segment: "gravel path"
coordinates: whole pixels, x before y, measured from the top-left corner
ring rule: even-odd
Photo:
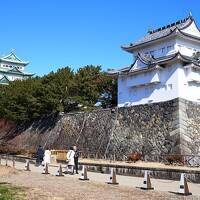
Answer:
[[[37,172],[27,172],[20,170],[15,170],[11,168],[5,167],[0,166],[0,182],[7,182],[17,186],[21,186],[27,188],[27,200],[126,200],[143,199],[147,200],[154,199],[158,200],[173,199],[173,200],[178,199],[200,199],[199,197],[191,196],[186,198],[165,192],[151,191],[143,191],[134,187],[116,186],[109,185],[92,181],[80,181],[72,176],[68,175],[64,177],[56,177],[52,175],[43,175]]]

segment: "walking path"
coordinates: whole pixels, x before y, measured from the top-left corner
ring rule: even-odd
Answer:
[[[155,191],[169,192],[169,191],[173,192],[177,192],[179,188],[179,181],[157,179],[154,179],[152,177],[151,181]],[[139,177],[125,176],[117,175],[117,181],[119,182],[119,186],[115,186],[118,187],[122,187],[133,188],[140,187],[143,181],[143,178]],[[41,166],[37,167],[33,164],[30,164],[30,166],[31,172],[24,172],[27,173],[27,178],[28,180],[28,176],[34,173],[38,175],[37,176],[42,178],[47,177],[44,179],[48,180],[48,176],[52,177],[52,175],[55,175],[57,171],[57,167],[51,166],[49,167],[49,171],[51,175],[42,175],[43,167]],[[105,186],[108,186],[104,183],[109,180],[108,179],[109,175],[107,174],[96,173],[92,172],[88,172],[88,178],[90,179],[89,183],[90,182],[98,184],[105,184]],[[198,196],[198,199],[200,200],[200,184],[196,184],[188,182],[189,188],[191,193],[192,192],[194,196]],[[15,168],[20,170],[24,170],[25,164],[26,163],[19,162],[15,162]],[[74,176],[69,175],[65,175],[66,177],[61,178],[64,179],[74,179],[79,180],[77,179],[81,176],[79,175],[72,175]],[[2,158],[1,165],[5,165],[5,160],[3,159]],[[8,163],[9,166],[12,166],[12,161],[9,160]],[[57,180],[61,177],[53,177]]]

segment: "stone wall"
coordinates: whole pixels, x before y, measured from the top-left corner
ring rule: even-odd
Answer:
[[[35,148],[40,144],[47,147],[58,149],[68,148],[70,145],[77,144],[83,152],[103,155],[107,152],[107,155],[114,154],[120,157],[129,153],[137,151],[146,154],[155,154],[176,153],[180,153],[180,137],[178,123],[179,123],[178,114],[179,114],[178,107],[179,101],[176,99],[171,101],[146,105],[140,105],[126,108],[122,108],[111,110],[100,110],[88,113],[79,113],[67,114],[63,116],[53,117],[35,122],[31,126],[24,130],[18,131],[12,138],[10,132],[6,143],[17,146],[20,148]]]
[[[181,153],[184,154],[193,154],[195,155],[200,154],[200,104],[182,99],[179,99],[179,117],[180,141],[180,145]]]
[[[131,107],[115,109],[99,110],[88,113],[86,112],[68,114],[61,116],[54,116],[35,122],[29,127],[25,129],[17,129],[14,134],[10,132],[2,138],[0,136],[0,143],[3,142],[9,145],[16,146],[17,148],[34,149],[40,144],[46,147],[57,149],[63,149],[67,148],[71,145],[77,144],[80,150],[81,150],[85,153],[96,154],[100,156],[108,155],[107,156],[115,154],[117,157],[121,158],[131,152],[140,152],[146,155],[151,154],[160,154],[187,153],[199,153],[200,135],[199,127],[200,117],[200,105],[180,99],[175,99],[170,101],[151,104],[139,105]]]

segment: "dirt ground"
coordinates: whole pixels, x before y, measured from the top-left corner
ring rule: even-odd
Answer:
[[[52,175],[43,175],[39,173],[33,172],[26,172],[12,169],[12,168],[0,166],[0,182],[5,182],[10,183],[14,186],[19,186],[24,188],[26,192],[26,199],[29,200],[126,200],[143,199],[147,200],[154,199],[158,200],[173,199],[199,199],[192,196],[186,198],[165,192],[151,191],[144,191],[136,188],[110,185],[98,183],[91,181],[80,181],[74,178],[69,175],[65,177],[56,177]]]
[[[18,171],[10,167],[0,166],[0,178],[2,176],[6,176],[14,174],[18,172]]]

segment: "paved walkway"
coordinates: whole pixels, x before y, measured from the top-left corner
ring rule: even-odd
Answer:
[[[179,181],[157,179],[156,179],[151,179],[153,187],[157,191],[162,191],[166,192],[170,191],[173,192],[177,192],[179,188]],[[117,175],[117,180],[119,183],[119,188],[120,186],[131,187],[140,187],[143,181],[143,178],[139,177]],[[104,183],[108,180],[109,176],[108,174],[104,174],[92,172],[88,172],[88,178],[92,181],[98,183]],[[199,196],[199,200],[200,198],[200,184],[196,184],[194,183],[188,182],[189,188],[191,193],[192,192],[194,196]],[[42,173],[43,169],[43,167],[41,166],[37,167],[33,164],[30,164],[30,166],[31,172],[40,173]],[[15,162],[15,168],[21,170],[23,170],[25,166],[25,163],[19,162]],[[57,167],[50,166],[49,169],[50,174],[55,175],[57,171]],[[80,176],[80,175],[73,175],[72,177],[77,180]],[[12,166],[12,161],[8,160],[8,166]],[[1,165],[5,165],[5,160],[4,161],[2,158]],[[46,176],[44,175],[40,174],[42,175],[40,176]],[[70,175],[65,175],[68,176]]]

